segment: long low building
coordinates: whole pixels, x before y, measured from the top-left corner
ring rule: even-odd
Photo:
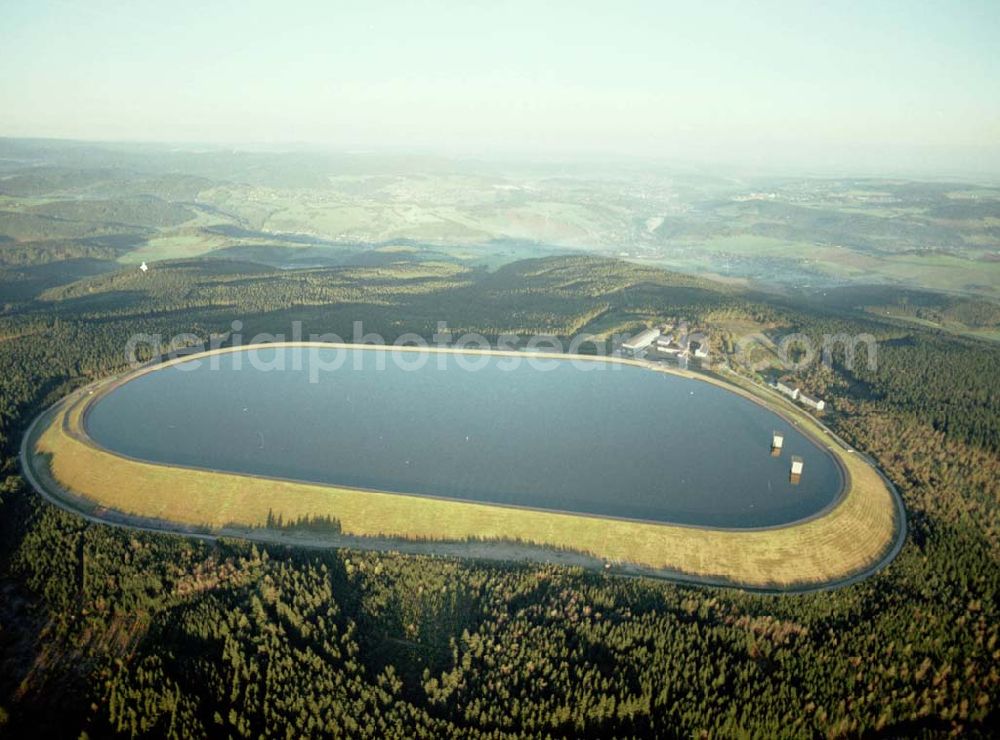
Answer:
[[[802,404],[817,411],[822,411],[825,407],[825,401],[817,398],[815,399],[805,394],[797,387],[793,388],[780,381],[770,384],[775,389],[794,400],[798,401]]]
[[[660,329],[652,328],[643,331],[621,344],[624,351],[634,353],[647,348],[661,335]]]
[[[676,355],[684,352],[685,348],[679,343],[675,341],[671,335],[661,335],[656,341],[656,350],[662,353]]]
[[[788,396],[794,400],[798,399],[800,392],[799,388],[792,388],[785,384],[779,381],[774,386],[778,391]]]
[[[814,399],[802,393],[799,394],[798,400],[803,404],[815,410],[822,411],[825,407],[825,401],[821,399]]]

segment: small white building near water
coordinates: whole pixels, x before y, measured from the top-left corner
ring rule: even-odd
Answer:
[[[774,386],[778,391],[788,396],[794,400],[798,400],[800,392],[798,388],[792,388],[779,381]]]
[[[661,335],[656,342],[656,347],[657,351],[665,354],[678,355],[684,351],[683,347],[678,343],[669,335]]]
[[[791,468],[790,472],[793,477],[797,477],[801,476],[804,467],[804,463],[802,458],[797,456],[793,456],[791,462]]]
[[[821,399],[814,399],[804,394],[800,394],[798,400],[803,404],[817,411],[822,411],[825,407],[825,402]]]

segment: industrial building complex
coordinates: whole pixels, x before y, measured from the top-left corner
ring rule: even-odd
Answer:
[[[653,352],[651,359],[661,359],[670,358],[678,360],[682,365],[686,365],[688,359],[692,358],[703,359],[709,356],[708,337],[699,330],[690,330],[686,321],[680,320],[675,324],[669,323],[659,327],[646,329],[622,343],[621,350],[623,354],[634,357],[646,357],[648,352]]]

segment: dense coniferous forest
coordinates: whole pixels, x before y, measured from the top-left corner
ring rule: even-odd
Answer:
[[[865,314],[775,300],[687,277],[605,260],[576,257],[525,261],[488,273],[444,263],[402,261],[367,267],[282,271],[248,263],[206,260],[157,264],[146,276],[132,269],[15,295],[0,283],[0,451],[0,732],[12,736],[108,736],[588,737],[674,735],[836,736],[989,735],[997,723],[1000,667],[1000,347]],[[898,487],[909,511],[910,537],[893,565],[866,581],[833,592],[773,596],[618,577],[568,568],[352,551],[311,551],[138,532],[92,524],[45,503],[20,480],[16,460],[21,434],[40,409],[75,387],[125,368],[125,343],[134,332],[226,336],[239,318],[245,342],[257,332],[288,333],[292,321],[302,321],[304,333],[352,335],[354,320],[391,340],[409,331],[429,338],[443,320],[454,333],[624,333],[676,315],[719,327],[752,324],[811,335],[871,333],[878,341],[878,364],[845,366],[844,353],[800,371],[803,386],[832,400],[823,421],[876,460]]]

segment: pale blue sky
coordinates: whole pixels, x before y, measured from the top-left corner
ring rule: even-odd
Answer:
[[[0,135],[234,143],[309,142],[340,148],[428,149],[461,154],[610,154],[812,168],[1000,172],[1000,3],[995,0],[827,2],[504,2],[500,0],[317,2],[90,0],[83,2],[0,0]]]

